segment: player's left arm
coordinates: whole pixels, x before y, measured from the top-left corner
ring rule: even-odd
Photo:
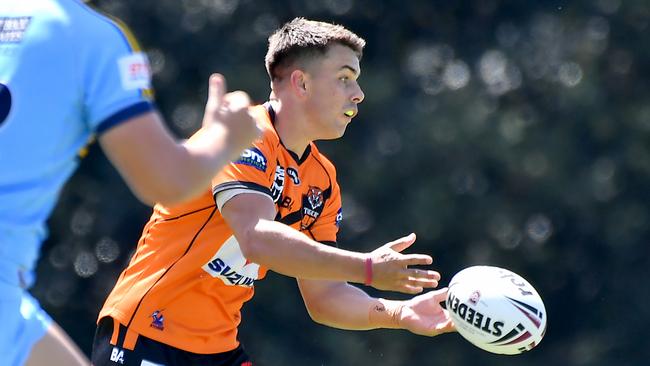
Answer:
[[[335,328],[354,330],[365,330],[381,328],[404,329],[420,335],[435,336],[444,333],[456,331],[449,315],[446,310],[442,308],[441,303],[445,300],[447,292],[446,288],[433,291],[406,300],[398,301],[371,297],[360,289],[347,283],[343,282],[298,279],[298,284],[306,307],[311,317],[315,322]]]
[[[311,317],[315,322],[332,327],[353,330],[364,330],[382,328],[405,329],[417,334],[431,336],[455,330],[448,314],[441,306],[440,302],[445,301],[447,289],[434,291],[403,301],[396,301],[371,297],[362,290],[346,282],[338,281],[319,280],[299,278],[298,283],[305,305]],[[332,195],[322,214],[310,230],[311,235],[318,241],[325,242],[336,242],[337,234],[343,218],[340,190],[333,171],[332,176]]]

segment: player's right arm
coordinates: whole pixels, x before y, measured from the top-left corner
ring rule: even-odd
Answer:
[[[373,275],[370,285],[378,289],[414,293],[419,293],[425,288],[436,287],[440,278],[438,272],[409,268],[410,265],[427,265],[432,263],[432,259],[429,255],[399,253],[415,242],[415,235],[410,235],[387,244],[370,253],[358,253],[329,246],[316,242],[304,234],[284,224],[274,221],[275,213],[274,203],[269,196],[255,193],[241,193],[231,198],[222,205],[221,214],[233,231],[243,253],[247,259],[284,275],[304,279],[323,279],[364,283],[366,279],[366,259],[371,259]]]
[[[226,93],[225,80],[220,74],[210,76],[208,97],[202,127],[196,135],[185,143],[179,143],[166,128],[153,103],[151,85],[151,73],[147,58],[129,29],[117,20],[95,14],[78,19],[84,31],[73,37],[71,42],[79,49],[79,54],[75,56],[79,88],[82,92],[83,111],[88,129],[96,133],[103,150],[138,198],[148,204],[161,203],[167,205],[173,205],[191,198],[209,188],[211,178],[228,162],[235,157],[259,135],[254,119],[248,114],[249,98],[244,92]],[[83,14],[92,14],[87,8]]]
[[[225,81],[220,74],[211,75],[208,96],[202,128],[190,139],[182,144],[177,142],[165,127],[160,115],[154,111],[136,116],[112,128],[100,135],[99,141],[107,156],[120,173],[136,196],[145,203],[152,204],[158,202],[168,206],[179,203],[203,192],[209,187],[209,182],[218,170],[241,153],[259,133],[253,118],[248,112],[249,100],[247,95],[242,92],[225,94]]]

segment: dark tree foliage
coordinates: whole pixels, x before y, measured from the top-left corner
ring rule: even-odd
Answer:
[[[363,252],[413,231],[419,239],[410,251],[432,254],[445,286],[456,271],[474,264],[503,266],[524,275],[538,290],[547,304],[548,333],[539,347],[521,356],[497,356],[478,350],[455,333],[431,339],[396,330],[354,332],[326,328],[310,321],[294,280],[273,273],[256,285],[257,296],[245,306],[240,336],[248,351],[260,365],[646,365],[650,356],[643,330],[650,322],[650,288],[645,282],[650,276],[650,259],[646,246],[650,237],[650,140],[649,43],[650,3],[642,1],[601,0],[557,1],[503,1],[239,0],[145,0],[141,1],[103,0],[95,5],[128,23],[151,59],[158,104],[170,127],[181,139],[199,127],[209,74],[216,70],[226,75],[230,88],[247,90],[258,103],[268,97],[269,85],[263,62],[268,34],[280,25],[296,16],[341,23],[367,40],[360,81],[367,97],[342,140],[321,142],[319,146],[337,166],[344,202],[344,219],[338,245]],[[50,223],[51,235],[44,248],[34,293],[84,350],[89,353],[97,312],[132,252],[151,210],[136,200],[98,148],[94,147],[66,188]],[[405,298],[401,294],[369,292],[387,298]]]

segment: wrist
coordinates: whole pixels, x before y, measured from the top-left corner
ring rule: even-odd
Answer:
[[[383,328],[398,329],[402,328],[401,323],[401,317],[404,304],[402,301],[387,300],[380,298],[374,302],[369,310],[369,320],[371,328]]]
[[[372,259],[369,255],[365,260],[364,263],[365,275],[364,284],[368,286],[371,286],[373,281],[373,263]]]

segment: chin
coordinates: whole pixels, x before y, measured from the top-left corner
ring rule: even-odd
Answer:
[[[332,140],[340,138],[344,135],[346,128],[347,127],[343,127],[343,128],[337,130],[333,130],[326,134],[323,134],[319,140]]]
[[[348,125],[347,123],[344,125],[336,131],[333,131],[336,136],[332,138],[341,138],[345,133]]]

